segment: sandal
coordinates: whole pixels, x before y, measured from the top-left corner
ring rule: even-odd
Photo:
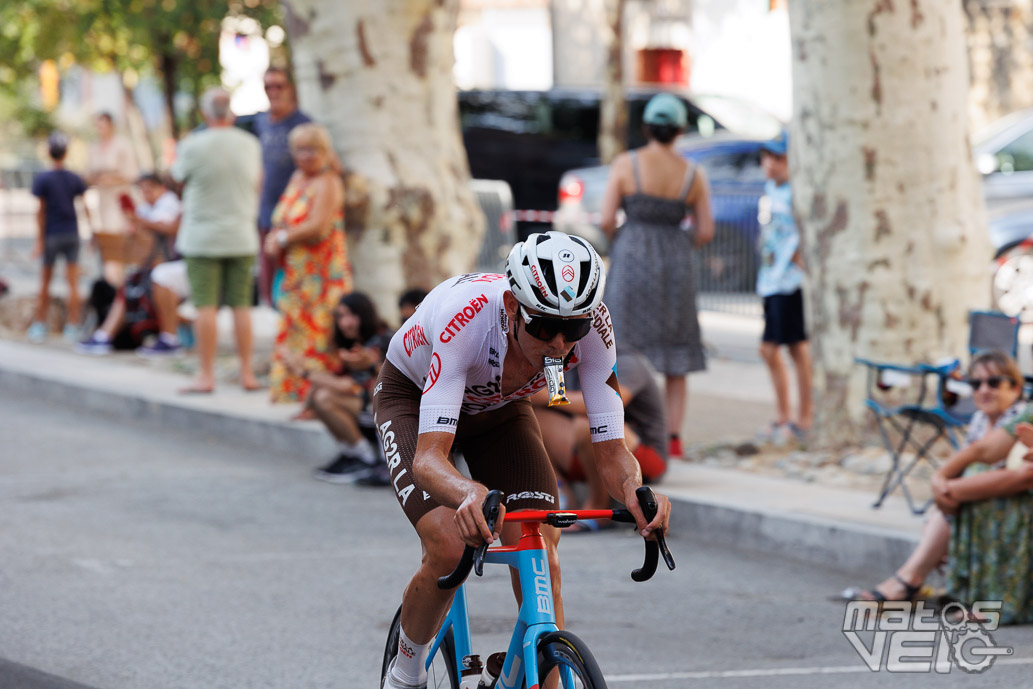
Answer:
[[[841,599],[850,601],[861,600],[866,600],[879,603],[884,603],[889,600],[886,595],[879,591],[878,588],[866,589],[852,587],[843,591],[840,597]],[[922,584],[917,585],[912,585],[903,579],[900,575],[895,573],[893,577],[904,587],[905,593],[904,597],[893,599],[903,601],[914,602],[922,588]]]

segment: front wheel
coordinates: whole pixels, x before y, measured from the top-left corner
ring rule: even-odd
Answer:
[[[605,689],[606,684],[598,665],[585,643],[572,633],[565,631],[558,631],[545,635],[538,643],[539,685],[546,686],[546,680],[554,671],[559,673],[560,681],[558,686],[562,689]]]
[[[453,633],[450,627],[428,670],[427,689],[460,689],[457,673],[457,665],[454,647]],[[400,606],[392,621],[386,643],[382,665],[381,678],[381,688],[385,683],[386,675],[392,661],[398,653],[400,630],[400,620],[401,608]]]

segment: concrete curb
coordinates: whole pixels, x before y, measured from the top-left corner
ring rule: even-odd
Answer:
[[[86,685],[52,675],[39,670],[0,658],[0,676],[4,681],[3,686],[15,689],[93,689]]]
[[[330,436],[320,428],[305,424],[285,423],[250,418],[229,412],[220,413],[178,405],[171,402],[149,398],[145,394],[133,395],[95,389],[87,386],[52,379],[44,376],[0,369],[0,387],[20,394],[31,395],[50,402],[77,405],[91,412],[128,420],[137,420],[170,428],[186,430],[196,434],[230,439],[255,450],[290,455],[310,463],[320,460],[325,461],[334,454],[336,445]]]
[[[705,541],[850,571],[867,572],[895,572],[915,547],[919,539],[877,527],[815,518],[804,515],[792,515],[764,509],[752,510],[672,495],[672,529],[688,533]]]
[[[826,566],[861,572],[894,571],[913,549],[918,539],[889,529],[762,508],[754,509],[678,494],[677,486],[660,487],[672,500],[672,528],[706,541]],[[222,412],[197,408],[148,395],[98,389],[87,384],[63,381],[43,373],[6,370],[0,362],[0,385],[6,390],[56,403],[77,405],[90,412],[128,420],[136,420],[214,437],[230,439],[254,450],[290,455],[312,465],[333,455],[336,444],[322,428],[314,424],[290,423],[268,419],[257,419],[228,410]]]

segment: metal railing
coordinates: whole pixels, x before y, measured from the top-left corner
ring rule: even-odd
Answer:
[[[30,194],[33,178],[44,169],[41,165],[27,164],[14,167],[0,168],[0,260],[7,271],[16,270],[33,271],[37,270],[37,262],[31,259],[31,251],[36,232],[36,213],[39,202]]]
[[[505,272],[505,261],[516,239],[513,195],[509,185],[506,181],[473,179],[470,186],[486,219],[485,232],[478,255],[476,267],[477,272]]]
[[[717,191],[712,192],[712,208],[715,221],[715,235],[712,241],[694,253],[694,267],[697,280],[698,307],[702,309],[753,316],[762,316],[761,303],[755,292],[757,272],[759,266],[757,209],[760,195],[754,193]]]

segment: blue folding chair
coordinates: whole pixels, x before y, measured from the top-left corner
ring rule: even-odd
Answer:
[[[865,405],[872,411],[884,446],[891,455],[891,463],[873,508],[880,507],[888,495],[899,487],[913,514],[923,514],[932,503],[931,499],[917,507],[905,480],[920,462],[927,461],[934,469],[939,465],[931,451],[943,439],[956,451],[960,448],[959,436],[976,411],[968,385],[960,379],[961,361],[954,359],[937,365],[922,363],[908,366],[858,358],[854,361],[868,368]],[[992,348],[1006,352],[1013,356],[1017,356],[1019,319],[997,312],[973,311],[970,315],[969,357]],[[899,401],[901,393],[891,393],[894,388],[908,387],[917,382],[918,391],[907,402],[891,404],[886,400],[895,397]],[[912,450],[915,456],[907,458],[903,455]]]

